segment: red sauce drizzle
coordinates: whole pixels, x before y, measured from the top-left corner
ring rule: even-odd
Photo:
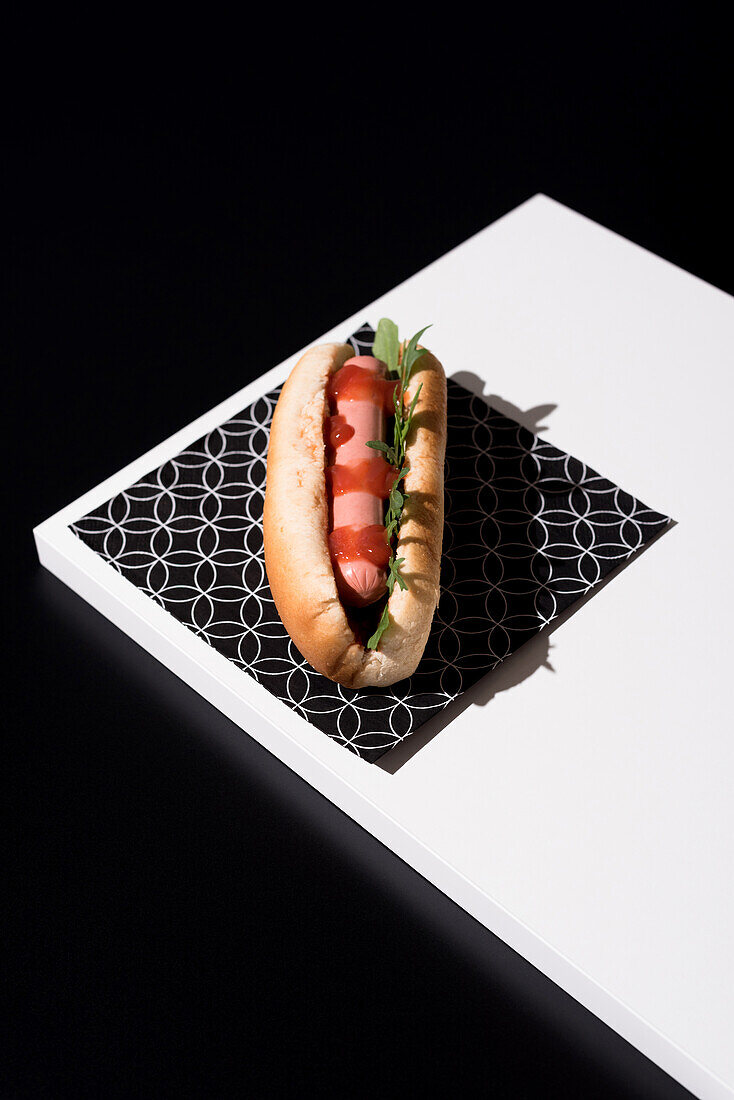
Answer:
[[[382,525],[370,525],[362,527],[348,526],[339,528],[329,534],[329,550],[333,561],[347,562],[362,558],[372,561],[378,568],[386,568],[389,560],[390,550],[386,536],[386,528]]]
[[[338,399],[342,401],[370,401],[384,409],[386,415],[394,414],[393,396],[399,383],[381,378],[366,368],[348,362],[332,375],[329,380],[327,392],[329,400],[333,403]]]
[[[384,499],[388,497],[398,471],[379,455],[375,456],[352,466],[333,465],[326,469],[328,483],[334,496],[353,491],[360,491]]]
[[[344,416],[340,415],[334,415],[327,418],[326,433],[326,440],[328,445],[334,450],[350,440],[355,435],[355,428],[349,424]]]

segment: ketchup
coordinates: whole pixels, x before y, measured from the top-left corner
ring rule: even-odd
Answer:
[[[352,466],[332,465],[325,470],[334,497],[354,490],[384,499],[388,497],[397,476],[397,469],[379,455],[374,456]]]
[[[384,525],[369,525],[361,527],[350,526],[338,528],[329,534],[329,548],[332,560],[342,562],[353,561],[362,558],[370,560],[379,568],[385,568],[389,562],[390,550]]]
[[[354,435],[354,428],[348,424],[346,418],[341,415],[334,415],[327,418],[326,440],[329,446],[334,450],[351,439]]]
[[[400,383],[377,377],[372,371],[353,363],[347,363],[330,377],[327,392],[330,402],[336,402],[337,397],[342,401],[369,401],[383,408],[387,416],[394,414],[394,395]]]

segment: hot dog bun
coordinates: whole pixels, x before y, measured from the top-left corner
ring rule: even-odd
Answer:
[[[329,376],[354,354],[352,345],[326,344],[308,350],[294,367],[280,395],[271,426],[264,511],[264,544],[266,569],[275,604],[286,629],[305,659],[321,674],[350,688],[392,684],[414,673],[423,653],[438,600],[443,522],[443,470],[446,440],[446,381],[442,366],[429,351],[418,359],[413,369],[407,392],[408,401],[423,383],[406,446],[410,469],[405,479],[406,501],[399,533],[397,556],[405,559],[401,571],[408,588],[403,591],[396,585],[389,601],[390,624],[375,650],[367,650],[356,638],[338,593],[327,544],[328,508],[325,481],[324,419],[328,415],[326,388]]]

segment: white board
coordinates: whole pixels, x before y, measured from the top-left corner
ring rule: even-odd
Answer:
[[[366,829],[688,1088],[701,1097],[734,1096],[734,740],[730,715],[734,589],[729,574],[733,530],[729,432],[734,406],[734,299],[542,196],[537,196],[313,342],[344,338],[364,321],[392,315],[405,333],[433,320],[431,345],[450,374],[471,371],[484,391],[523,409],[554,404],[542,435],[678,522],[551,633],[520,651],[380,765],[368,765],[317,731],[147,598],[72,534],[68,526],[284,379],[299,352],[40,525],[34,534],[42,563]]]

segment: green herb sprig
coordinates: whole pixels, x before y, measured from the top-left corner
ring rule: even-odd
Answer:
[[[406,456],[406,443],[418,398],[422,388],[421,383],[407,408],[404,399],[414,365],[427,349],[416,347],[420,339],[429,326],[424,327],[405,344],[401,359],[398,329],[393,321],[383,317],[379,322],[373,346],[373,355],[387,364],[389,377],[396,378],[399,383],[393,395],[394,415],[393,439],[392,446],[381,440],[368,441],[367,446],[384,453],[386,459],[398,472],[389,493],[385,517],[386,537],[391,546],[387,583],[388,596],[392,595],[396,582],[403,591],[408,588],[400,570],[405,558],[396,558],[393,546],[393,538],[399,530],[403,511],[408,495],[400,486],[409,468]],[[367,649],[375,649],[389,624],[388,606],[386,602],[379,624],[367,643]]]

